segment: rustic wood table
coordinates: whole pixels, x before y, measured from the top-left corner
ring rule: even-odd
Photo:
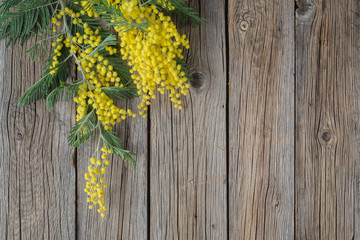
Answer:
[[[116,129],[127,148],[136,153],[137,169],[127,168],[119,158],[113,157],[106,180],[109,184],[106,200],[108,207],[107,217],[103,220],[87,207],[83,176],[96,141],[90,141],[78,149],[71,149],[67,143],[68,132],[75,119],[75,105],[70,102],[56,105],[52,113],[47,112],[44,100],[20,109],[17,105],[17,98],[38,79],[43,64],[30,62],[24,52],[31,44],[6,48],[4,40],[0,44],[0,239],[125,239],[209,239],[270,239],[338,239],[343,240],[360,239],[360,2],[356,0],[228,0],[190,0],[191,4],[207,21],[206,25],[182,29],[189,36],[191,47],[186,56],[193,78],[189,95],[183,99],[184,109],[180,111],[174,109],[166,97],[160,96],[152,103],[148,120],[138,117],[119,124]],[[119,103],[130,108],[136,108],[138,100]]]

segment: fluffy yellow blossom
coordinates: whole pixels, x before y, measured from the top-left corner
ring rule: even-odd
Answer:
[[[77,66],[77,70],[81,73],[82,77],[77,84],[79,84],[77,95],[74,100],[77,104],[77,110],[76,121],[83,119],[90,109],[96,114],[97,120],[103,130],[111,130],[114,124],[127,118],[137,116],[131,110],[121,109],[116,106],[114,101],[106,93],[105,88],[114,87],[124,87],[120,76],[108,55],[121,54],[122,59],[131,67],[130,72],[132,78],[142,99],[138,106],[140,115],[146,118],[146,112],[151,102],[156,96],[156,92],[163,94],[167,93],[175,108],[182,109],[181,96],[187,95],[190,85],[180,62],[183,58],[182,49],[189,48],[189,42],[185,35],[180,35],[170,17],[161,13],[155,5],[151,5],[149,1],[140,3],[139,0],[106,0],[110,7],[121,11],[121,16],[112,16],[112,23],[120,20],[123,24],[113,26],[120,36],[120,50],[112,46],[99,46],[104,40],[99,30],[95,30],[82,20],[84,16],[95,18],[100,15],[93,8],[93,4],[99,2],[96,0],[82,0],[74,3],[82,7],[79,13],[65,6],[63,1],[60,1],[61,10],[57,12],[52,19],[54,27],[52,32],[56,32],[62,20],[67,32],[59,37],[52,45],[55,53],[50,64],[50,74],[55,74],[58,68],[61,51],[65,46],[69,51],[69,57],[73,57]],[[108,154],[112,153],[106,146],[96,150],[94,156],[89,159],[88,171],[84,175],[86,186],[84,190],[88,196],[89,209],[95,208],[104,219],[106,210],[104,196],[106,185],[104,175],[109,164]],[[166,0],[160,0],[156,3],[170,10],[175,8]],[[76,26],[78,30],[70,31],[69,25]],[[118,154],[115,148],[106,145]],[[72,21],[63,21],[68,18]]]
[[[98,30],[93,31],[88,25],[87,23],[83,24],[79,20],[76,24],[81,24],[84,29],[84,34],[76,33],[76,36],[57,39],[59,40],[56,46],[55,52],[59,52],[64,45],[70,49],[70,53],[74,54],[78,60],[76,63],[78,66],[78,70],[83,74],[84,82],[79,88],[78,96],[73,99],[77,104],[77,113],[76,120],[78,121],[86,115],[86,109],[89,104],[92,108],[96,110],[97,118],[105,127],[106,130],[111,129],[114,124],[123,120],[128,116],[135,117],[136,115],[130,110],[119,109],[111,99],[102,91],[102,87],[118,86],[122,88],[121,80],[117,71],[115,71],[113,66],[108,63],[110,62],[98,53],[92,54],[94,50],[103,40]],[[109,46],[105,46],[105,50],[111,55],[117,52],[116,48]],[[74,16],[78,15],[70,9],[66,8],[64,13]],[[58,62],[54,59],[53,66],[55,67]],[[84,48],[83,44],[88,47]]]
[[[100,159],[99,156],[96,161],[95,157],[90,158],[88,172],[83,175],[86,181],[86,186],[84,189],[88,196],[87,200],[89,203],[89,209],[97,208],[97,210],[101,215],[102,218],[104,218],[106,209],[104,201],[104,197],[105,189],[107,188],[107,184],[105,184],[104,174],[106,173],[106,166],[108,162],[107,158],[107,154],[112,152],[104,146],[101,150],[102,154]]]
[[[131,67],[132,77],[138,89],[138,94],[142,96],[142,101],[139,106],[140,111],[140,115],[146,116],[147,107],[155,97],[156,90],[163,94],[167,90],[174,107],[181,109],[182,105],[180,98],[181,95],[187,95],[190,86],[183,70],[177,60],[183,59],[181,47],[189,48],[189,42],[184,35],[179,34],[176,27],[169,17],[158,11],[157,7],[153,5],[140,7],[138,0],[123,1],[122,3],[113,0],[109,0],[114,8],[120,9],[126,19],[135,24],[148,24],[144,29],[134,28],[129,31],[128,26],[114,26],[115,30],[119,32],[121,43],[121,54]],[[113,21],[117,21],[116,17]]]
[[[78,71],[80,71],[83,77],[83,82],[78,88],[78,96],[73,99],[77,104],[77,109],[76,122],[85,117],[88,105],[94,110],[97,116],[97,120],[103,125],[105,130],[111,130],[114,124],[123,120],[128,116],[134,117],[136,116],[130,109],[126,110],[118,108],[112,99],[103,92],[102,88],[114,86],[119,87],[123,87],[119,74],[106,58],[99,53],[94,51],[100,44],[103,40],[99,34],[99,30],[92,30],[87,23],[83,24],[77,13],[70,9],[66,8],[63,14],[69,14],[73,19],[72,23],[80,25],[84,28],[83,33],[77,33],[73,36],[69,36],[64,39],[61,37],[54,45],[59,52],[63,46],[69,48],[69,52],[74,56]],[[104,195],[107,184],[105,184],[104,175],[106,172],[106,166],[109,164],[108,155],[111,151],[105,147],[101,149],[102,155],[97,154],[96,158],[90,158],[88,171],[84,176],[87,182],[84,190],[88,195],[89,208],[93,210],[94,206],[104,219],[106,209],[104,201]],[[118,53],[117,49],[111,46],[105,46],[104,49],[111,55]],[[54,67],[58,63],[55,55],[54,60]],[[93,14],[87,12],[89,16]],[[96,153],[100,152],[97,149]],[[80,14],[87,14],[85,12]]]
[[[54,48],[54,53],[56,53],[57,54],[52,57],[52,62],[49,68],[50,69],[50,73],[51,75],[55,74],[58,69],[58,63],[59,65],[58,57],[62,56],[61,55],[61,50],[63,47],[64,46],[62,42],[63,38],[64,37],[60,37],[58,38],[57,38],[56,42],[53,42],[52,45]]]

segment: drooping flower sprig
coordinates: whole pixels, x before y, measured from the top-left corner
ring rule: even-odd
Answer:
[[[175,108],[182,109],[181,97],[187,95],[190,86],[189,79],[183,60],[182,49],[190,47],[186,36],[180,34],[171,17],[173,13],[178,14],[182,21],[189,19],[197,23],[204,22],[187,5],[187,0],[88,0],[84,1],[64,0],[3,0],[0,6],[0,39],[8,38],[8,45],[16,43],[17,38],[22,44],[35,34],[41,38],[27,51],[31,60],[42,60],[46,63],[39,81],[29,88],[19,99],[19,107],[30,104],[41,98],[46,99],[46,106],[50,111],[58,101],[73,99],[76,103],[76,123],[70,130],[68,140],[70,145],[75,148],[88,140],[96,132],[99,138],[97,147],[89,158],[88,170],[85,174],[86,184],[84,191],[88,194],[89,209],[96,208],[103,219],[106,209],[104,195],[107,185],[105,181],[106,167],[110,164],[107,154],[116,154],[126,162],[135,163],[131,152],[123,148],[120,140],[112,130],[115,124],[137,114],[147,117],[147,110],[157,92],[168,95]],[[117,106],[117,100],[133,98],[139,95],[142,100],[137,109],[122,109]],[[78,69],[77,80],[69,81],[68,76],[73,62]],[[111,33],[111,28],[117,32],[117,36]]]

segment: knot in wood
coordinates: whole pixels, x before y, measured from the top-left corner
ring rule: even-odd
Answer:
[[[332,137],[330,132],[326,131],[322,133],[321,137],[325,142],[329,142],[331,140],[331,136]]]
[[[204,76],[205,75],[199,72],[196,72],[191,75],[192,79],[190,79],[190,83],[193,88],[197,88],[197,89],[202,87],[204,84],[206,77]]]
[[[23,134],[20,132],[18,132],[17,135],[17,140],[22,140],[23,138]]]
[[[301,1],[296,1],[296,17],[299,21],[306,22],[314,20],[316,9],[313,3],[309,1],[305,1],[299,0]]]
[[[240,27],[241,31],[247,31],[249,27],[249,22],[245,20],[242,20],[240,23]]]

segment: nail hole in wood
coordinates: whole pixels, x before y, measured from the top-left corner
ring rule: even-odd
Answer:
[[[331,133],[326,131],[327,132],[322,133],[322,136],[321,136],[323,140],[327,142],[330,141],[331,137]]]
[[[243,31],[247,31],[249,26],[249,22],[248,22],[244,20],[240,22],[240,29]]]
[[[190,79],[190,83],[193,88],[198,88],[202,87],[205,81],[206,76],[205,78],[204,74],[200,73],[201,72],[196,72],[191,75],[192,79]]]

